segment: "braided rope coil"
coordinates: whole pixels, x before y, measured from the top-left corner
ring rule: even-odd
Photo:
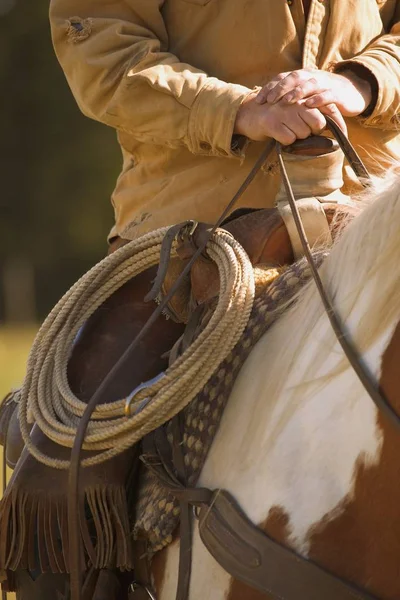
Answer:
[[[98,464],[122,453],[149,433],[170,419],[187,405],[204,386],[238,341],[247,325],[254,300],[255,286],[253,269],[247,254],[238,242],[226,231],[218,228],[207,246],[207,254],[217,264],[220,280],[220,293],[217,306],[205,329],[188,349],[165,371],[165,376],[137,394],[132,404],[133,411],[140,406],[145,398],[151,399],[141,411],[128,418],[124,414],[125,399],[97,406],[90,421],[83,448],[97,453],[83,460],[83,467]],[[29,424],[35,422],[47,437],[59,445],[72,448],[77,427],[86,405],[73,394],[67,381],[67,364],[75,341],[83,325],[103,302],[130,279],[158,263],[162,241],[169,228],[161,228],[129,243],[101,261],[72,286],[46,318],[35,339],[28,359],[26,376],[21,391],[19,406],[19,416],[22,435],[28,451],[39,461],[56,469],[69,469],[69,461],[55,459],[41,452],[31,441]],[[172,256],[176,255],[176,242],[172,248]]]

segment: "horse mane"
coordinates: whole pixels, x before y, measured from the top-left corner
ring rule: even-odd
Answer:
[[[365,354],[372,345],[388,328],[399,320],[400,304],[400,174],[392,172],[383,179],[374,179],[371,188],[355,200],[360,212],[341,233],[320,269],[321,278],[342,321],[350,330],[352,340],[360,354]],[[307,351],[314,330],[318,330],[318,348],[308,366],[302,386],[322,385],[349,366],[344,354],[334,371],[321,376],[326,358],[331,351],[337,352],[337,341],[313,281],[310,281],[298,294],[293,305],[289,307],[276,325],[283,342],[273,339],[278,346],[267,371],[273,376],[268,383],[268,396],[277,399],[286,379],[281,374],[290,372],[294,363]],[[268,345],[268,334],[263,338]]]
[[[352,334],[360,352],[365,352],[388,326],[399,316],[400,303],[400,173],[393,171],[383,179],[374,179],[371,188],[356,200],[360,213],[342,232],[320,270],[322,280],[326,286],[343,322],[351,321],[351,315],[356,305],[362,300],[365,317],[356,323],[351,323]],[[297,308],[299,317],[308,308],[310,314],[314,311],[319,318],[324,317],[324,311],[312,281],[310,282],[302,297]],[[367,284],[369,288],[369,294],[366,299],[364,292]]]

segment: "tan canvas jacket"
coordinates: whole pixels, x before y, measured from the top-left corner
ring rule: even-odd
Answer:
[[[117,129],[123,155],[123,168],[113,195],[116,223],[113,232],[133,238],[150,230],[190,218],[213,222],[246,176],[262,148],[262,144],[251,142],[244,151],[232,146],[232,132],[238,108],[251,89],[267,82],[279,72],[303,68],[333,69],[344,61],[359,62],[375,76],[379,84],[378,98],[373,112],[366,118],[347,119],[350,137],[369,167],[375,170],[386,154],[397,159],[400,155],[399,117],[400,113],[400,0],[312,0],[307,26],[301,0],[51,0],[50,17],[55,50],[77,101],[84,114]],[[272,206],[279,183],[273,163],[261,172],[241,200],[241,206],[263,207]]]

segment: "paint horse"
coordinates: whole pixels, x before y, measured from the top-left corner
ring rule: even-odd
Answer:
[[[201,486],[226,489],[232,494],[250,519],[274,539],[379,598],[390,600],[400,597],[400,572],[398,565],[400,546],[400,521],[398,510],[400,503],[400,435],[372,403],[339,348],[313,283],[310,283],[255,347],[239,374],[199,482]],[[400,414],[400,376],[397,368],[400,357],[400,179],[382,185],[339,239],[321,269],[322,278],[361,355],[396,411]],[[75,349],[69,368],[71,387],[79,390],[83,398],[90,396],[116,356],[134,335],[136,325],[129,317],[138,307],[132,304],[129,285],[121,289],[88,325],[85,336]],[[266,596],[231,578],[215,561],[204,547],[196,530],[194,534],[192,573],[189,600],[263,600]],[[16,586],[21,600],[69,598],[65,576],[55,575],[44,580],[38,572],[29,574],[17,569]],[[179,538],[153,558],[152,572],[158,600],[175,600],[178,566]],[[179,333],[170,322],[160,320],[159,326],[165,328],[165,348],[159,347],[147,356],[150,371],[164,369],[159,357]],[[118,383],[114,392],[117,399],[135,384],[138,373],[132,368],[127,379]],[[139,278],[135,283],[136,289],[146,291],[148,282]],[[101,339],[107,341],[111,349],[106,355],[102,350]],[[110,319],[115,325],[115,338],[110,338]],[[117,593],[106,598],[121,599],[126,595]],[[97,586],[98,593],[89,598],[103,598]],[[121,340],[121,326],[126,334]]]
[[[299,294],[296,302],[259,341],[239,374],[198,484],[213,489],[224,488],[232,494],[250,519],[274,539],[381,599],[392,600],[400,598],[400,572],[398,560],[400,553],[400,434],[375,407],[345,358],[334,335],[313,282]],[[361,355],[395,410],[400,415],[400,184],[399,178],[391,182],[379,184],[381,188],[344,232],[321,269],[322,278]],[[231,578],[211,557],[195,530],[194,537],[190,600],[263,600],[266,596]],[[178,567],[179,539],[168,548],[155,556],[153,570],[158,600],[175,600]]]

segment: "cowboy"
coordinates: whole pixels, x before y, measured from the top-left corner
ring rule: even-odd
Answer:
[[[51,0],[50,17],[55,50],[80,108],[87,115],[116,129],[123,156],[123,168],[112,197],[115,213],[115,224],[109,236],[133,239],[151,230],[190,218],[214,223],[259,155],[264,141],[272,137],[286,144],[321,131],[325,124],[324,114],[328,114],[344,127],[345,120],[350,138],[371,172],[380,172],[400,156],[398,117],[400,105],[400,2],[393,0],[290,0],[236,2],[226,0],[129,0],[125,2],[97,0]],[[240,200],[241,206],[272,207],[279,185],[278,171],[268,164]],[[353,189],[354,179],[345,167],[344,174],[345,190]]]
[[[249,171],[269,137],[288,144],[323,130],[326,114],[334,118],[349,135],[370,170],[378,172],[400,156],[400,137],[397,132],[400,101],[400,1],[394,0],[148,0],[51,0],[50,16],[55,49],[82,112],[117,129],[124,165],[113,195],[116,222],[109,237],[133,239],[149,231],[191,218],[214,223]],[[58,501],[66,498],[67,478],[64,472],[46,480],[46,469],[25,456],[11,485],[22,494],[24,503],[33,499],[29,538],[33,540],[35,520],[32,513],[53,515],[54,535],[37,531],[41,573],[26,573],[26,549],[17,547],[13,574],[6,572],[5,560],[0,566],[10,588],[18,590],[21,597],[42,598],[66,595],[68,580],[59,549],[59,514],[49,489],[58,493]],[[272,162],[267,164],[241,199],[241,206],[259,208],[273,206],[279,187],[279,175]],[[91,581],[92,568],[86,581],[95,589],[93,598],[116,598],[118,580],[114,567],[131,568],[131,556],[121,565],[111,551],[110,560],[100,570],[96,583]],[[106,475],[85,471],[85,485],[91,476],[92,488],[106,490],[108,484],[125,484],[126,472],[109,466]],[[343,178],[347,189],[356,184],[345,167]],[[90,366],[77,354],[74,362],[88,371]],[[91,350],[102,351],[103,343],[90,344]],[[10,546],[15,538],[7,534],[1,538]],[[91,364],[108,367],[92,356]],[[80,392],[83,373],[75,383]],[[136,282],[137,294],[143,296],[143,290]],[[123,327],[136,326],[133,318]],[[45,503],[34,499],[39,492]],[[125,471],[131,467],[123,460]]]

